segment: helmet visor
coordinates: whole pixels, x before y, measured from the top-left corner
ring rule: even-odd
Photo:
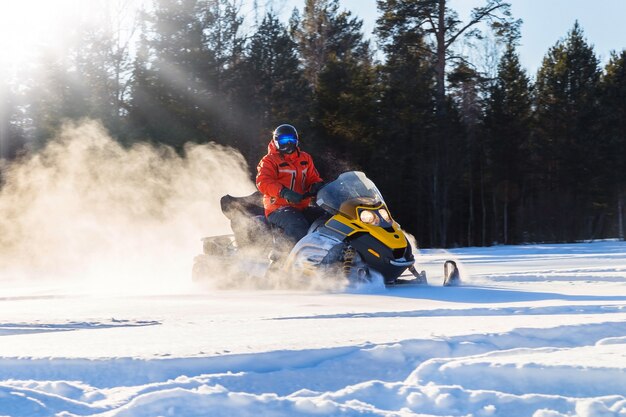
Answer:
[[[294,135],[290,134],[282,134],[284,135],[279,135],[276,140],[279,149],[282,149],[291,146],[296,146],[298,142],[297,138]]]

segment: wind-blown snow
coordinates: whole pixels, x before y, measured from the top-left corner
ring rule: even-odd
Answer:
[[[544,417],[579,416],[626,416],[626,242],[607,241],[565,245],[532,245],[422,252],[418,257],[429,276],[429,287],[351,290],[341,292],[210,290],[191,287],[173,294],[124,294],[123,286],[103,296],[58,286],[13,286],[0,289],[0,416],[192,417],[197,416],[521,416]],[[449,256],[459,261],[464,279],[459,287],[440,288],[441,261]],[[181,281],[189,280],[186,272],[181,274]]]

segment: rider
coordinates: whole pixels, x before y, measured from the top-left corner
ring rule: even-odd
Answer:
[[[256,186],[263,195],[265,215],[270,223],[281,228],[285,234],[294,244],[305,236],[310,225],[320,215],[320,210],[316,207],[308,207],[312,198],[303,196],[307,193],[314,194],[324,185],[315,167],[311,156],[298,147],[299,139],[297,131],[292,125],[282,124],[273,131],[273,136],[268,145],[268,153],[262,158],[257,167]]]

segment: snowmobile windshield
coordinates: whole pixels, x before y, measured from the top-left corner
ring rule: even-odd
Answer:
[[[351,218],[355,218],[356,212],[353,208],[357,206],[368,206],[375,207],[385,203],[383,198],[376,186],[371,180],[367,178],[363,172],[352,171],[341,174],[337,179],[323,187],[317,194],[317,204],[321,207],[333,214],[340,212]]]

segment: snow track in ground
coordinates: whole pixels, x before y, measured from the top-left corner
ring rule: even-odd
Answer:
[[[232,291],[153,297],[100,296],[44,297],[23,295],[0,296],[0,416],[198,417],[203,416],[439,416],[626,417],[626,272],[626,243],[600,242],[575,245],[550,245],[457,250],[452,253],[462,264],[466,279],[461,287],[400,288],[352,294],[262,291],[256,292]],[[424,266],[433,277],[443,255],[424,251]]]
[[[228,358],[139,360],[121,359],[89,361],[83,360],[3,360],[0,366],[4,373],[16,379],[0,384],[0,398],[16,407],[11,415],[42,416],[64,411],[77,415],[87,415],[109,410],[109,416],[149,416],[157,410],[170,410],[170,415],[198,416],[207,415],[197,407],[223,407],[224,416],[241,406],[245,410],[272,410],[275,415],[306,414],[352,415],[365,411],[373,415],[409,415],[414,412],[429,415],[464,414],[489,415],[533,415],[528,410],[544,408],[566,414],[580,409],[609,410],[613,407],[617,414],[626,410],[626,398],[622,395],[626,382],[626,322],[620,321],[586,325],[565,326],[549,329],[521,329],[501,334],[478,334],[446,339],[415,340],[392,344],[337,348],[312,351],[290,351],[248,355],[236,355]],[[118,388],[106,386],[113,380]],[[91,381],[92,385],[78,381]]]

